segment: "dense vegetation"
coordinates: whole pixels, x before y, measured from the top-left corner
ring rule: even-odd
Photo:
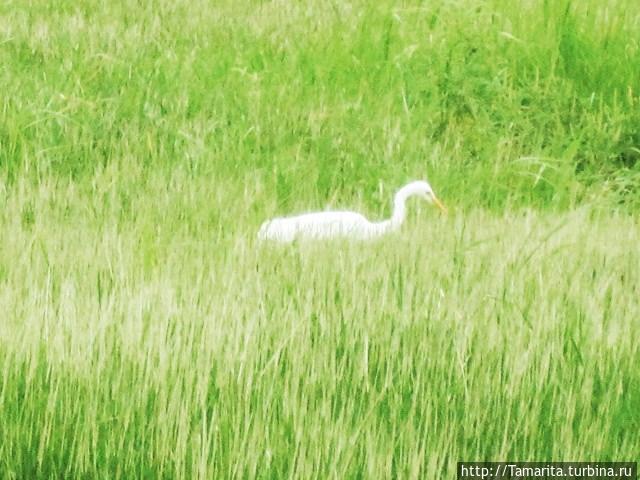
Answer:
[[[636,460],[640,449],[639,248],[640,164],[640,6],[633,0],[586,1],[490,0],[380,2],[152,0],[148,2],[35,0],[6,2],[0,6],[0,366],[0,475],[4,478],[452,478],[457,460]],[[392,192],[408,180],[427,177],[452,212],[446,219],[416,202],[403,232],[365,246],[343,242],[275,248],[255,245],[256,228],[266,217],[308,209],[351,206],[375,218],[389,215]]]

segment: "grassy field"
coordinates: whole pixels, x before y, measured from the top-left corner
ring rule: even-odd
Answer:
[[[454,478],[457,460],[640,460],[640,219],[640,8],[634,0],[537,1],[475,0],[417,2],[176,1],[120,2],[31,0],[0,5],[0,419],[0,478]],[[325,207],[354,208],[373,218],[389,217],[392,194],[408,180],[427,177],[451,212],[445,217],[415,200],[403,231],[372,243],[329,242],[282,247],[256,244],[255,233],[264,218]]]

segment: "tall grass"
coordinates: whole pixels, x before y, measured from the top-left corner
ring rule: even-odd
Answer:
[[[570,206],[585,199],[584,186],[608,177],[607,189],[635,204],[638,165],[637,108],[640,72],[640,13],[635,2],[462,1],[371,5],[363,2],[207,2],[156,2],[134,8],[123,2],[37,2],[5,5],[0,22],[2,77],[5,93],[0,116],[3,163],[11,178],[27,169],[38,177],[51,173],[84,177],[111,163],[154,168],[190,167],[195,176],[215,172],[234,182],[243,173],[262,172],[282,204],[290,197],[308,199],[310,191],[324,199],[335,191],[350,195],[367,187],[373,191],[380,182],[400,183],[407,175],[424,176],[426,170],[457,200],[499,207],[516,202]]]
[[[432,2],[140,2],[9,2],[0,7],[0,230],[0,370],[0,471],[2,478],[451,478],[458,460],[637,460],[640,399],[638,200],[639,10],[634,2],[450,1]],[[277,248],[254,244],[257,225],[272,214],[346,204],[377,218],[389,214],[389,197],[405,180],[427,176],[453,212],[447,219],[416,203],[402,233],[367,245],[336,242]]]

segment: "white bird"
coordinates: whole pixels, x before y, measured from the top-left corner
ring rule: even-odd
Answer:
[[[435,205],[446,214],[446,208],[435,195],[429,183],[425,181],[413,181],[399,190],[394,197],[394,209],[391,219],[377,222],[372,222],[356,212],[346,211],[332,211],[314,212],[288,217],[271,219],[263,223],[258,232],[258,240],[269,240],[284,243],[289,243],[297,239],[324,239],[341,237],[362,240],[372,239],[383,235],[389,232],[398,230],[406,218],[406,201],[409,197],[418,196]]]

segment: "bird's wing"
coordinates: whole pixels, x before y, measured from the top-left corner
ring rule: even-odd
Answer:
[[[304,237],[327,238],[339,236],[366,236],[369,232],[371,225],[365,217],[358,213],[347,211],[324,211],[303,214],[291,217],[273,219],[264,223],[259,230],[258,237],[264,239],[271,239],[281,241],[290,241],[299,236]]]
[[[296,233],[304,236],[308,236],[320,238],[327,238],[336,236],[351,235],[356,233],[366,227],[368,223],[366,219],[361,215],[355,212],[327,211],[301,215],[296,220]]]

